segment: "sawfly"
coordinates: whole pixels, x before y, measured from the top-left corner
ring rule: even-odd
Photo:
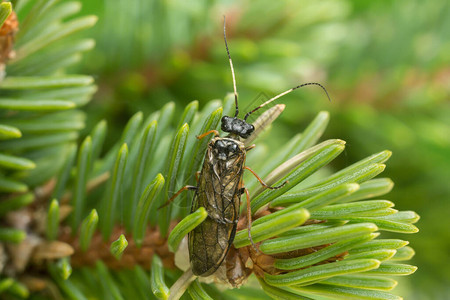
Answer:
[[[232,75],[235,104],[235,117],[223,116],[221,120],[221,130],[229,134],[225,137],[220,137],[218,130],[211,130],[196,137],[202,139],[213,133],[213,138],[208,144],[203,164],[197,180],[197,186],[185,186],[172,196],[169,203],[183,191],[188,190],[194,190],[195,192],[191,208],[191,213],[204,206],[208,215],[204,221],[188,234],[188,243],[190,262],[193,274],[199,276],[209,276],[217,270],[224,260],[233,242],[235,235],[240,212],[239,208],[242,194],[246,193],[247,205],[247,216],[248,236],[251,243],[255,247],[250,234],[251,224],[251,212],[249,191],[243,186],[243,176],[244,170],[248,170],[254,175],[264,188],[273,189],[278,189],[284,186],[287,182],[275,187],[267,186],[254,171],[245,165],[246,153],[255,146],[246,147],[244,141],[254,132],[255,127],[247,122],[247,118],[253,113],[282,96],[287,94],[296,89],[309,85],[316,85],[322,88],[329,99],[327,91],[321,84],[313,82],[305,83],[290,89],[272,98],[245,114],[243,120],[238,117],[239,113],[235,74],[226,38],[226,29],[224,17],[224,39]]]

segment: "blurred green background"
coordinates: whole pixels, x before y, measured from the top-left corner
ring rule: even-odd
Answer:
[[[121,132],[126,120],[139,109],[148,114],[170,101],[177,102],[179,109],[192,100],[199,100],[201,106],[211,99],[223,98],[233,88],[221,30],[224,14],[227,18],[228,41],[235,68],[242,111],[258,105],[264,96],[273,96],[300,83],[314,81],[325,84],[333,101],[329,102],[318,87],[304,88],[282,98],[287,108],[268,136],[271,145],[281,145],[305,126],[319,110],[330,110],[331,122],[325,138],[341,138],[347,141],[346,151],[334,168],[341,168],[373,153],[386,149],[394,151],[384,175],[393,179],[397,187],[387,196],[402,210],[414,210],[421,215],[420,233],[405,237],[417,252],[413,263],[420,267],[406,286],[412,289],[416,299],[450,299],[450,224],[449,220],[450,210],[450,101],[450,2],[441,0],[425,1],[358,1],[354,0],[312,1],[282,1],[146,0],[84,1],[82,14],[97,14],[100,19],[94,30],[82,33],[97,40],[97,48],[86,55],[76,71],[95,75],[100,90],[87,108],[89,114],[87,132],[101,119],[107,119],[111,125],[111,139]]]

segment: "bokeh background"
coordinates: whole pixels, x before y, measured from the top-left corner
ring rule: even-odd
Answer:
[[[86,132],[101,119],[109,120],[111,140],[121,132],[126,120],[139,109],[148,114],[170,101],[176,102],[179,109],[192,100],[198,100],[201,106],[210,100],[224,97],[233,87],[222,35],[223,15],[227,17],[228,41],[235,68],[241,107],[246,108],[257,105],[261,95],[273,96],[300,83],[314,81],[325,84],[332,98],[331,104],[318,87],[304,88],[282,98],[287,108],[272,130],[268,144],[278,147],[303,128],[321,110],[331,111],[331,122],[325,138],[340,138],[347,141],[346,151],[334,168],[340,168],[378,151],[390,149],[393,155],[384,174],[394,180],[396,187],[387,197],[395,202],[399,210],[416,210],[421,216],[418,234],[400,237],[410,241],[416,253],[413,263],[420,267],[404,286],[413,299],[450,299],[450,149],[450,1],[393,0],[371,1],[343,0],[308,1],[288,0],[229,1],[199,0],[131,0],[101,1],[84,0],[82,14],[96,14],[100,19],[95,28],[83,35],[96,38],[97,48],[86,55],[75,71],[94,75],[100,88],[94,99],[88,106],[88,124]]]

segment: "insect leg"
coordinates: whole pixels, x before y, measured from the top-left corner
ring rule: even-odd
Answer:
[[[187,185],[183,187],[178,191],[164,204],[157,208],[160,209],[168,205],[178,196],[184,191],[187,190],[197,190],[197,188],[198,187],[194,186]]]
[[[254,144],[252,144],[252,145],[245,148],[246,152],[250,151],[251,150],[257,146]]]
[[[202,139],[208,135],[212,133],[214,133],[215,136],[219,136],[219,132],[216,130],[211,130],[209,131],[204,133],[198,136],[197,135],[197,139]]]
[[[241,187],[241,193],[244,193],[245,191],[247,203],[247,221],[248,233],[248,237],[253,247],[257,252],[259,251],[254,242],[253,241],[251,234],[251,222],[252,224],[251,210],[250,197],[249,192],[247,188],[243,187],[242,189]]]
[[[257,179],[263,187],[270,189],[277,189],[282,188],[286,183],[287,185],[288,181],[286,181],[280,185],[278,186],[273,187],[268,185],[265,183],[263,181],[255,172],[255,171],[250,168],[246,166],[243,168],[246,169],[250,171]]]
[[[198,182],[200,177],[201,172],[199,171],[198,170],[195,174],[196,182]]]

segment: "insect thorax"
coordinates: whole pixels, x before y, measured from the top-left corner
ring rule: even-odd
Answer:
[[[234,158],[241,156],[245,153],[245,147],[243,143],[237,139],[231,138],[225,137],[227,138],[215,137],[211,142],[211,148],[213,156],[219,161],[228,161]]]

